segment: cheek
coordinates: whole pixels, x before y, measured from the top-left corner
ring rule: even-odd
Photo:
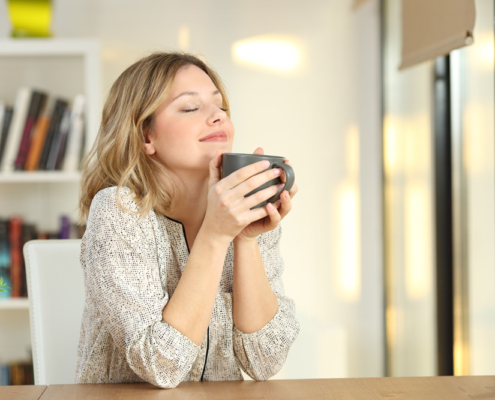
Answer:
[[[235,136],[235,129],[233,124],[232,121],[229,120],[229,121],[226,128],[227,128],[230,137],[232,140]]]
[[[191,137],[191,127],[187,124],[183,122],[175,122],[173,123],[169,123],[165,126],[156,125],[156,155],[162,164],[172,168],[183,164],[184,160],[187,160],[187,155],[192,153],[194,142]]]

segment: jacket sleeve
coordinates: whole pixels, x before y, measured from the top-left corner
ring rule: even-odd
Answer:
[[[101,194],[100,191],[93,201],[85,235],[86,239],[85,255],[86,259],[86,288],[94,298],[99,312],[116,345],[125,356],[129,367],[142,379],[159,387],[168,388],[176,387],[189,372],[200,350],[191,340],[168,324],[162,318],[162,311],[169,298],[161,282],[157,257],[150,217],[140,220],[132,213],[121,210],[116,203],[114,192]]]
[[[250,334],[245,334],[234,325],[233,334],[234,351],[237,362],[250,377],[256,380],[267,380],[278,372],[284,364],[291,346],[299,333],[300,327],[295,317],[295,306],[294,301],[285,295],[282,279],[284,264],[280,252],[281,225],[274,230],[258,236],[258,242],[263,263],[270,285],[278,300],[279,304],[278,310],[274,318],[258,331]]]

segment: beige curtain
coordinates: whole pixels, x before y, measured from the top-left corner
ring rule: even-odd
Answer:
[[[471,44],[473,40],[473,32],[475,20],[475,9],[474,0],[402,0],[402,61],[399,69],[403,69],[421,62],[444,55],[455,49]]]

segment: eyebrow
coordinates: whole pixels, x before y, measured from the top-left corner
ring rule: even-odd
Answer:
[[[199,94],[198,92],[188,91],[189,92],[184,92],[175,97],[171,102],[173,102],[177,99],[183,96],[199,96]],[[221,94],[220,90],[214,90],[216,91],[212,92],[212,96],[214,96],[218,94]]]

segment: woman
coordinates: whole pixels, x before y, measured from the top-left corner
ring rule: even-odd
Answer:
[[[85,277],[86,299],[79,344],[76,383],[148,382],[164,388],[174,388],[182,381],[217,380],[243,380],[240,367],[255,380],[265,380],[279,371],[299,330],[293,301],[285,296],[281,276],[284,267],[279,248],[281,232],[279,222],[291,210],[291,199],[297,191],[297,186],[281,195],[281,203],[251,210],[253,206],[273,196],[279,190],[275,185],[246,198],[245,194],[281,173],[279,169],[261,172],[268,167],[262,162],[247,166],[221,180],[221,154],[231,151],[234,133],[224,89],[217,75],[199,59],[191,55],[158,53],[140,60],[123,72],[112,87],[104,107],[100,130],[92,150],[85,161],[80,202],[81,221],[88,220],[81,248],[81,261]]]

